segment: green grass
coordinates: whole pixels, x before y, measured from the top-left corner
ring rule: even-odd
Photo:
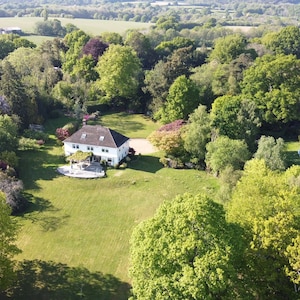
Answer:
[[[93,35],[99,35],[104,32],[114,32],[122,34],[129,29],[148,29],[154,24],[150,23],[144,23],[125,21],[102,20],[88,19],[77,19],[59,18],[55,18],[61,21],[62,27],[69,23],[73,24],[87,33]],[[24,33],[33,33],[36,22],[40,22],[44,19],[40,17],[12,17],[10,18],[0,18],[0,27],[20,27]],[[50,20],[54,18],[49,18]]]
[[[53,138],[40,152],[23,152],[19,173],[24,182],[25,192],[32,202],[29,211],[22,216],[16,217],[21,227],[17,243],[23,252],[16,258],[21,261],[26,260],[20,272],[23,286],[17,287],[13,299],[29,299],[25,297],[31,294],[31,299],[40,299],[42,294],[48,299],[78,299],[73,295],[68,294],[74,287],[69,283],[75,280],[76,290],[80,288],[80,278],[88,278],[96,283],[92,286],[83,280],[84,284],[83,292],[91,299],[126,299],[129,285],[129,241],[133,228],[142,221],[151,217],[162,202],[185,192],[195,193],[214,193],[218,187],[217,180],[204,172],[193,170],[177,170],[162,168],[157,155],[143,156],[131,162],[126,170],[109,170],[107,178],[89,180],[64,177],[55,171],[58,166],[64,164],[62,147],[57,145]],[[136,133],[138,137],[144,137],[157,126],[141,116],[131,115],[122,116],[129,122],[120,119],[122,114],[102,116],[101,121],[107,125],[119,125],[123,133],[130,136]],[[55,128],[64,124],[68,119],[58,119],[53,123],[49,123],[46,127],[53,135]],[[35,278],[32,274],[37,269],[43,278]],[[76,271],[79,275],[76,282],[73,275]],[[48,287],[43,289],[43,284]]]
[[[120,113],[105,114],[98,119],[96,122],[90,124],[100,124],[115,130],[131,138],[147,138],[150,134],[161,126],[161,124],[157,122],[157,123],[153,122],[150,118],[145,116],[141,114],[130,114],[121,112],[123,113]]]
[[[300,158],[298,154],[298,150],[300,149],[300,142],[292,141],[290,142],[286,142],[286,147],[287,162],[289,166],[293,165],[300,165]]]

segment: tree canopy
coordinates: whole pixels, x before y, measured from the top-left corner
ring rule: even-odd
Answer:
[[[131,242],[131,268],[130,272],[133,283],[133,291],[134,299],[230,299],[235,298],[238,287],[233,256],[236,252],[233,241],[235,232],[231,226],[226,223],[223,207],[210,199],[202,195],[194,195],[184,194],[162,204],[153,218],[140,224],[134,231]]]

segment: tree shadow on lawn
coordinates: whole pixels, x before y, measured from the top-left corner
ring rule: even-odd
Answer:
[[[163,168],[163,165],[159,162],[159,158],[154,156],[142,155],[137,155],[132,159],[128,165],[129,168],[135,170],[143,171],[146,172],[155,173],[159,171],[159,170]]]
[[[27,151],[20,154],[21,159],[20,160],[19,171],[19,175],[23,182],[26,189],[40,189],[36,181],[39,180],[52,180],[59,175],[57,171],[57,166],[65,162],[63,156],[57,155],[52,155],[48,153],[45,149],[37,151]]]
[[[2,298],[0,293],[0,299],[30,300],[56,300],[60,299],[67,300],[85,299],[110,300],[122,300],[128,299],[130,292],[130,285],[109,274],[104,275],[100,272],[91,273],[88,269],[81,267],[69,267],[68,265],[51,261],[33,260],[24,260],[19,263],[16,272],[17,278],[12,288],[5,293]]]
[[[64,214],[66,215],[59,215],[59,209],[55,208],[50,201],[44,199],[39,197],[35,197],[28,193],[23,194],[27,199],[29,201],[29,205],[27,209],[24,213],[16,215],[29,220],[33,223],[37,223],[41,227],[43,231],[54,231],[66,224],[68,219],[71,216]],[[56,214],[54,215],[48,215],[44,214],[42,218],[40,217],[39,213],[44,212],[44,211],[53,212]]]
[[[286,154],[286,159],[288,167],[292,166],[293,165],[300,165],[300,157],[297,151],[288,151],[284,154]]]

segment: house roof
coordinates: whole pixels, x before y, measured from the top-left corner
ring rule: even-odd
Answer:
[[[94,146],[100,146],[113,148],[117,148],[126,142],[129,138],[109,128],[98,125],[85,125],[72,135],[63,141],[64,142],[79,144],[84,144]]]

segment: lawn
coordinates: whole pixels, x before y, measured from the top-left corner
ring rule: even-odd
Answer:
[[[124,21],[103,20],[89,19],[77,19],[59,18],[55,18],[61,21],[62,27],[69,23],[73,24],[84,31],[89,34],[95,35],[99,35],[103,32],[114,32],[122,34],[129,29],[146,29],[150,28],[153,24],[151,23],[147,23]],[[43,21],[43,17],[12,17],[10,18],[0,18],[0,27],[20,27],[23,32],[31,34],[34,32],[34,27],[37,22]],[[50,21],[54,18],[49,18]]]
[[[64,177],[56,172],[56,168],[64,163],[62,146],[57,145],[53,135],[55,128],[64,124],[68,119],[59,119],[45,125],[52,138],[44,148],[37,152],[23,152],[19,173],[24,182],[25,192],[32,202],[29,211],[22,216],[16,218],[21,227],[17,243],[23,252],[16,258],[24,263],[18,274],[21,279],[14,292],[14,299],[55,299],[76,299],[83,295],[88,299],[127,299],[130,280],[128,275],[129,261],[129,241],[133,228],[142,221],[151,217],[162,202],[185,192],[213,194],[218,187],[217,180],[204,172],[193,170],[177,170],[162,168],[157,155],[140,156],[137,160],[131,162],[126,170],[109,170],[107,178],[88,180]],[[145,137],[158,125],[140,115],[128,115],[115,114],[102,116],[99,121],[129,136]]]

